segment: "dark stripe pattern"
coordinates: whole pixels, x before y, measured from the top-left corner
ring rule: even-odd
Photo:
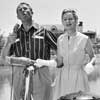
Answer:
[[[29,30],[27,33],[23,27],[23,24],[19,29],[17,33],[17,38],[19,38],[19,41],[16,42],[11,46],[10,51],[10,55],[14,55],[13,54],[18,57],[27,57],[32,59],[35,60],[38,58],[45,59],[50,59],[50,48],[57,49],[56,43],[57,41],[57,39],[54,34],[53,34],[49,31],[43,28],[37,29],[32,26],[30,30],[29,28]]]

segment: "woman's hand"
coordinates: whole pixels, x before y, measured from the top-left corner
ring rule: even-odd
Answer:
[[[38,58],[34,64],[35,66],[39,68],[42,67],[44,67],[42,66],[46,64],[44,64],[45,60],[39,59]]]
[[[40,68],[41,67],[45,66],[50,67],[57,67],[57,62],[54,60],[49,60],[37,59],[35,65]]]

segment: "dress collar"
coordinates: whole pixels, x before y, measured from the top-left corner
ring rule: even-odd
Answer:
[[[72,38],[77,36],[78,34],[78,33],[77,31],[75,35],[68,35],[68,33],[66,32],[65,33],[64,32],[65,36],[69,37],[68,36]]]

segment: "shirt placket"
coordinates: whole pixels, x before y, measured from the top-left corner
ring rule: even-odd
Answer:
[[[29,35],[27,31],[26,36],[26,57],[30,58],[29,57],[29,53],[30,51],[29,44],[30,46],[29,39]]]

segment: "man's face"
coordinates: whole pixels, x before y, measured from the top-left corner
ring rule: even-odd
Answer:
[[[72,13],[65,13],[62,18],[62,24],[64,25],[65,29],[69,30],[74,29],[76,28],[77,20],[76,21]]]
[[[23,4],[24,5],[20,5],[20,7],[18,7],[17,17],[21,20],[26,20],[32,18],[32,14],[33,14],[29,7],[27,5]]]

